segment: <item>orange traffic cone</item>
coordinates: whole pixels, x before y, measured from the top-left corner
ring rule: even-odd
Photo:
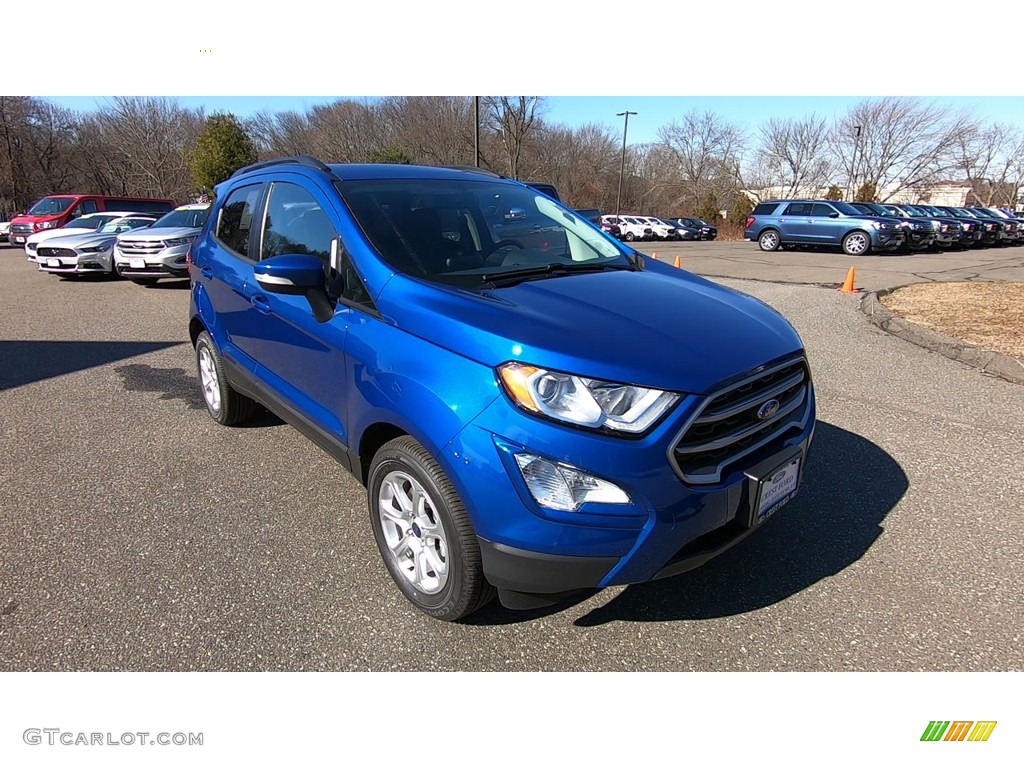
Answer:
[[[674,267],[677,268],[681,269],[682,268],[681,261],[681,256],[677,255],[674,262]]]
[[[838,290],[845,293],[858,293],[859,289],[855,288],[855,268],[851,265],[844,283]]]

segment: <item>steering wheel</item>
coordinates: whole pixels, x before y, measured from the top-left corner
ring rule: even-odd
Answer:
[[[518,241],[510,239],[503,239],[494,244],[494,246],[482,257],[486,258],[493,254],[502,248],[512,246],[522,249],[526,248]]]

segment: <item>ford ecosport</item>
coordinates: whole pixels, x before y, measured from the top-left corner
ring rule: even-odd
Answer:
[[[802,342],[788,321],[761,301],[638,254],[552,198],[524,184],[479,170],[380,164],[330,165],[302,156],[256,163],[218,186],[208,222],[190,249],[190,327],[200,387],[210,417],[225,426],[244,422],[260,402],[330,453],[367,487],[370,525],[388,571],[409,602],[436,619],[460,620],[496,595],[510,609],[548,606],[577,591],[662,578],[697,567],[755,531],[799,491],[815,424],[815,396]],[[522,211],[528,221],[544,222],[542,239],[507,237],[490,210]]]

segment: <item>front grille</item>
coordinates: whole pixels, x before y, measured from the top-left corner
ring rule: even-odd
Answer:
[[[122,253],[129,256],[141,256],[154,255],[160,253],[165,247],[164,241],[143,240],[139,241],[129,240],[119,240],[117,244],[117,249]]]
[[[34,233],[33,225],[27,224],[15,224],[10,227],[10,233],[18,235],[30,235]]]
[[[692,484],[711,484],[720,482],[730,464],[761,449],[780,447],[784,441],[799,434],[806,418],[809,401],[809,373],[805,362],[801,357],[762,371],[707,397],[674,445],[671,454],[677,470],[685,481]],[[775,412],[762,418],[757,413],[772,400],[779,402]]]
[[[77,257],[76,251],[72,249],[42,246],[38,248],[38,256],[52,258],[60,258]]]

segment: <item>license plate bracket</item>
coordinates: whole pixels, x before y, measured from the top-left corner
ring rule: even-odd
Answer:
[[[766,471],[756,471],[747,474],[750,481],[750,509],[747,527],[756,527],[760,525],[797,495],[802,478],[803,458],[802,452],[797,451],[781,461],[775,460]]]

